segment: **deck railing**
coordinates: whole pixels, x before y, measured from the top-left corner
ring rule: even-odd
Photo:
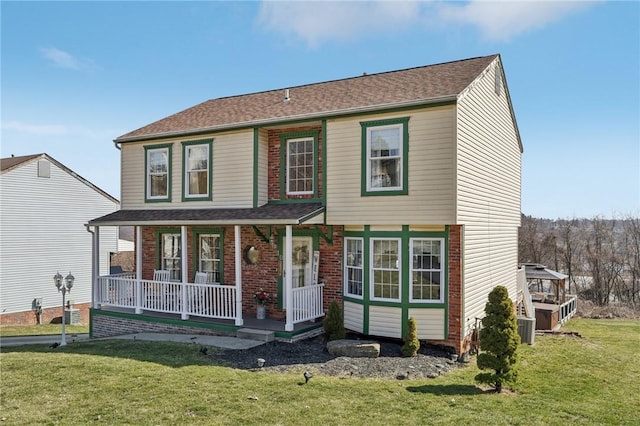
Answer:
[[[570,318],[574,316],[577,310],[577,296],[570,296],[569,295],[570,299],[564,303],[560,305],[559,314],[559,321],[561,325],[564,325]]]
[[[323,290],[324,284],[317,284],[315,285],[300,287],[292,289],[293,315],[293,324],[313,320],[324,315],[322,302],[323,300]]]
[[[99,303],[104,306],[139,309],[148,311],[189,315],[223,319],[236,319],[236,286],[213,284],[199,284],[145,280],[138,281],[132,275],[118,274],[120,275],[104,276],[98,278],[100,299]]]
[[[175,314],[221,319],[236,319],[238,315],[236,306],[237,290],[235,286],[215,284],[199,284],[168,281],[137,280],[134,274],[120,274],[98,277],[98,303],[102,306],[106,306]],[[311,320],[323,316],[323,291],[324,283],[292,289],[293,324]]]

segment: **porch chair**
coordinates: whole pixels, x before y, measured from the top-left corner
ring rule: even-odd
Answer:
[[[206,272],[196,272],[195,274],[195,278],[194,280],[195,284],[206,284],[208,281]]]
[[[193,290],[191,305],[195,313],[200,314],[208,314],[210,310],[205,301],[207,298],[207,293],[208,289],[204,287],[200,287],[196,286]],[[195,274],[194,283],[197,284],[208,284],[208,277],[206,272],[197,271]]]
[[[153,280],[155,281],[159,281],[163,282],[170,281],[170,271],[166,270],[154,270]]]

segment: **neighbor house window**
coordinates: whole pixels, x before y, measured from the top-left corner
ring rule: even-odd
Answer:
[[[400,239],[376,238],[372,238],[370,243],[371,245],[371,283],[373,299],[391,300],[396,301],[400,299],[401,263],[399,248],[400,248]]]
[[[171,145],[163,145],[159,146],[145,146],[146,178],[145,192],[147,201],[170,201],[171,167]]]
[[[181,281],[181,233],[160,233],[160,269],[166,270],[170,271],[170,280]]]
[[[219,284],[221,283],[221,264],[222,260],[221,251],[221,243],[222,241],[221,234],[213,233],[203,233],[198,235],[198,271],[207,273],[207,282]]]
[[[211,200],[211,139],[206,140],[183,142],[183,199],[187,201],[190,200]]]
[[[363,168],[362,187],[362,195],[376,195],[407,194],[407,178],[408,158],[407,154],[408,144],[408,118],[382,120],[367,122],[362,122],[363,153],[362,164]]]
[[[423,302],[442,302],[444,291],[444,261],[443,257],[444,239],[411,239],[410,244],[410,251],[412,256],[411,269],[411,288],[410,292],[412,301]]]
[[[363,295],[363,238],[345,238],[345,256],[344,263],[345,267],[344,274],[345,289],[344,291],[346,296],[352,296],[361,298]]]

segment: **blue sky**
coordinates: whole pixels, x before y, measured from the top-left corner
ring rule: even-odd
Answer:
[[[394,70],[497,53],[501,55],[524,147],[522,209],[525,214],[549,219],[640,214],[640,2],[513,1],[421,2],[159,2],[61,2],[1,1],[1,157],[45,152],[114,196],[119,197],[119,153],[111,141],[122,134],[209,99]]]

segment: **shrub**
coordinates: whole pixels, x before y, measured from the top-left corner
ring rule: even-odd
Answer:
[[[344,339],[346,336],[346,332],[344,327],[344,323],[342,311],[340,307],[334,299],[330,304],[328,312],[323,324],[325,332],[325,340],[335,340]]]
[[[416,356],[418,351],[420,347],[420,343],[417,334],[417,327],[415,319],[411,316],[408,321],[407,331],[404,340],[404,344],[401,349],[404,356],[407,357],[412,357]]]
[[[477,367],[482,370],[494,370],[490,372],[486,372],[476,375],[475,380],[480,383],[488,384],[494,387],[498,394],[502,391],[503,383],[515,383],[517,375],[515,368],[517,357],[517,350],[520,340],[518,334],[517,321],[514,311],[513,303],[509,297],[507,289],[503,286],[497,286],[490,292],[485,309],[486,316],[482,319],[482,327],[479,334],[480,338],[480,353],[477,358]]]

